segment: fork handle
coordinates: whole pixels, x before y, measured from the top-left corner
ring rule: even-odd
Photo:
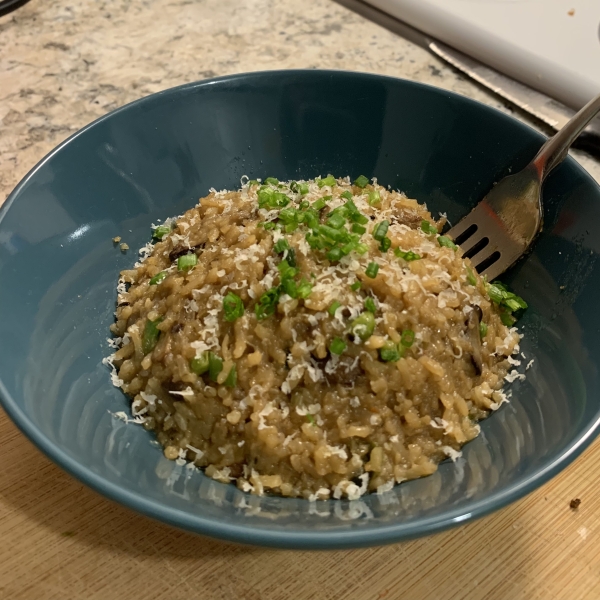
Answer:
[[[543,145],[531,164],[536,168],[541,182],[559,164],[563,161],[575,139],[579,136],[582,131],[600,110],[600,94],[589,102],[578,112],[552,137]]]

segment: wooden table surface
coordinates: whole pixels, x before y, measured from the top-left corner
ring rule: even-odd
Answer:
[[[296,552],[234,546],[178,531],[133,513],[97,495],[61,471],[37,451],[0,410],[0,600],[139,599],[267,600],[492,599],[600,599],[600,439],[567,469],[531,495],[486,518],[431,537],[385,547],[352,551]],[[404,76],[446,87],[504,109],[499,102],[420,49],[326,0],[201,0],[146,0],[142,4],[121,0],[57,0],[53,2],[31,1],[12,15],[0,19],[0,203],[31,166],[70,133],[109,110],[145,94],[199,78],[258,69],[302,67],[345,68]],[[598,179],[598,163],[579,155],[581,161]],[[192,23],[202,24],[202,36],[188,29]],[[582,499],[577,511],[568,506],[573,497]]]

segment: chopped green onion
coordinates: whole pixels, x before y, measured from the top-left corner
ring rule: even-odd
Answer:
[[[307,414],[306,417],[308,422],[316,426],[316,422],[313,415],[311,414]]]
[[[197,264],[197,258],[196,254],[188,254],[180,256],[177,260],[177,264],[178,270],[182,271],[186,271],[192,268]]]
[[[226,321],[231,322],[242,316],[244,313],[244,306],[241,298],[232,292],[229,292],[223,299],[223,305],[224,317]]]
[[[351,201],[353,197],[352,193],[350,191],[346,190],[340,194],[340,197],[344,198]]]
[[[487,334],[488,330],[488,326],[484,322],[480,322],[479,329],[480,337],[483,339]]]
[[[221,358],[212,352],[209,352],[209,365],[208,369],[209,379],[212,381],[216,381],[219,375],[223,369],[223,362]]]
[[[365,309],[371,313],[375,313],[377,309],[374,301],[372,297],[367,297],[364,303]]]
[[[171,227],[166,225],[159,225],[161,226],[156,227],[153,232],[152,237],[158,240],[160,240],[171,231]]]
[[[405,260],[408,262],[422,258],[417,254],[411,251],[403,251],[398,248],[394,249],[394,253],[396,256]]]
[[[280,295],[280,291],[278,287],[273,287],[262,294],[255,306],[255,313],[258,319],[261,320],[273,315]]]
[[[287,278],[282,281],[281,285],[284,292],[292,298],[297,298],[298,294],[298,288],[296,282],[292,278]]]
[[[276,186],[279,184],[279,180],[275,178],[271,177],[267,177],[264,181],[265,184],[268,184]]]
[[[323,236],[333,241],[338,242],[344,241],[343,238],[345,237],[344,232],[338,230],[327,225],[319,225],[317,231]]]
[[[350,329],[352,334],[364,341],[368,339],[373,334],[375,327],[375,318],[372,312],[364,312],[352,321]]]
[[[309,192],[309,188],[308,184],[304,183],[300,183],[298,187],[298,189],[301,195],[305,195]]]
[[[338,308],[342,306],[340,302],[336,300],[330,305],[328,309],[328,313],[332,316],[334,316]]]
[[[150,279],[149,285],[156,285],[163,281],[167,276],[168,275],[166,271],[162,271]]]
[[[353,223],[351,229],[353,233],[361,234],[361,235],[365,233],[367,229],[363,226],[356,223]]]
[[[273,209],[282,208],[289,204],[290,200],[285,194],[276,191],[270,187],[262,187],[258,193],[258,204],[259,208]]]
[[[391,239],[388,237],[384,237],[379,247],[380,251],[384,253],[388,251],[391,246]]]
[[[287,261],[291,267],[295,267],[297,266],[295,249],[290,247],[287,251],[286,258]]]
[[[309,201],[305,200],[304,200],[300,203],[299,207],[302,211],[303,210],[307,209],[310,205]],[[302,216],[304,215],[299,215],[299,217]]]
[[[362,285],[360,281],[357,281],[350,286],[351,290],[356,292],[357,291],[361,288],[361,284]]]
[[[298,191],[298,183],[295,181],[291,181],[289,185],[291,191],[295,193],[299,192]]]
[[[331,186],[336,185],[337,181],[333,175],[329,175],[325,178],[324,178],[317,180],[317,185],[318,183],[319,188],[321,188],[325,186]]]
[[[369,222],[369,218],[359,212],[355,212],[357,213],[351,213],[349,218],[353,221],[351,222],[357,223],[361,225],[365,225]]]
[[[248,186],[257,185],[259,185],[259,181],[257,180],[249,180],[248,182]]]
[[[307,233],[305,237],[306,240],[309,245],[312,249],[321,249],[324,247],[322,238],[321,237],[312,233]]]
[[[367,267],[365,271],[365,273],[368,277],[373,279],[377,276],[379,269],[379,264],[375,262],[370,262]]]
[[[268,231],[269,230],[274,230],[277,226],[278,225],[274,222],[266,222],[265,224],[264,222],[263,228]]]
[[[163,321],[164,317],[160,317],[153,321],[147,319],[142,338],[142,350],[144,355],[149,354],[153,350],[157,343],[161,332],[158,328],[158,325]]]
[[[223,384],[227,387],[235,387],[237,383],[237,371],[236,366],[237,365],[233,364]]]
[[[438,233],[437,228],[433,225],[427,220],[422,220],[421,225],[421,227],[422,231],[428,234],[436,234]]]
[[[285,208],[280,211],[278,216],[280,220],[286,223],[293,223],[297,222],[298,218],[298,209],[291,207],[289,208]]]
[[[339,214],[332,214],[327,220],[327,225],[335,229],[341,229],[345,225],[346,221],[344,217]]]
[[[467,281],[470,285],[475,286],[477,285],[477,280],[472,270],[468,267],[467,268]]]
[[[297,270],[289,265],[288,260],[283,260],[279,263],[278,268],[282,280],[288,278],[294,278],[297,274]]]
[[[487,286],[487,291],[489,296],[492,301],[500,305],[504,299],[505,295],[505,291],[496,284],[494,283]]]
[[[327,205],[325,200],[323,199],[325,198],[319,198],[318,200],[314,202],[312,206],[314,210],[320,211],[321,210]]]
[[[332,340],[329,349],[332,354],[341,355],[347,347],[347,345],[345,341],[338,337],[337,337]]]
[[[500,315],[501,321],[505,326],[510,327],[516,322],[516,318],[510,314],[506,312],[502,312]]]
[[[415,332],[411,330],[404,330],[401,335],[401,344],[405,347],[410,348],[414,342],[415,336]]]
[[[394,344],[391,340],[387,340],[384,344],[379,350],[379,355],[380,359],[386,362],[397,362],[402,356],[401,352],[396,344]]]
[[[365,244],[361,243],[356,246],[355,251],[360,255],[361,255],[365,254],[368,250],[368,246]]]
[[[389,226],[389,220],[384,220],[379,223],[375,227],[372,234],[374,239],[380,242],[384,239],[387,233]]]
[[[380,194],[378,190],[373,190],[368,193],[368,202],[371,206],[375,205],[379,203],[381,199]]]
[[[333,262],[335,261],[339,261],[344,255],[342,248],[336,247],[330,250],[326,255],[328,260],[329,260]]]
[[[449,237],[445,236],[439,236],[438,238],[438,242],[440,246],[449,248],[455,251],[459,248],[458,247]]]
[[[355,185],[363,189],[364,189],[367,184],[369,183],[369,179],[362,175],[361,175],[354,181],[354,185]]]
[[[280,254],[284,252],[285,250],[289,250],[290,247],[288,242],[285,238],[281,238],[275,243],[273,248],[276,253]]]
[[[193,358],[190,362],[190,367],[193,372],[198,375],[201,375],[208,371],[209,367],[209,353],[205,351],[201,355],[200,357]]]
[[[306,281],[302,281],[298,286],[298,297],[305,299],[309,296],[312,290],[312,284]]]

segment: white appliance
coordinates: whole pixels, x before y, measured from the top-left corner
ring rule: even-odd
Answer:
[[[600,0],[364,0],[370,4],[425,33],[473,57],[495,69],[572,107],[578,109],[600,91]]]

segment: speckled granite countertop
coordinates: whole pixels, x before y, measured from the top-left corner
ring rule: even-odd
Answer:
[[[52,2],[33,0],[0,20],[0,202],[35,163],[66,137],[92,120],[115,108],[145,95],[194,80],[246,71],[289,68],[324,68],[357,70],[404,77],[441,86],[502,108],[499,101],[422,49],[366,20],[330,0],[147,0],[136,2],[128,0],[57,0]],[[581,162],[600,180],[600,165],[584,158]]]
[[[563,473],[525,498],[488,517],[436,536],[387,547],[341,552],[288,552],[233,546],[181,532],[135,514],[104,499],[66,475],[35,450],[0,411],[0,540],[0,600],[142,598],[146,600],[286,600],[503,599],[597,598],[600,587],[600,504],[598,500],[600,439]],[[292,68],[348,69],[399,76],[437,85],[509,111],[501,102],[421,49],[328,0],[34,0],[0,20],[0,204],[31,167],[61,141],[92,120],[117,107],[148,94],[194,80],[245,71]],[[600,163],[576,152],[581,164],[600,181]],[[569,510],[569,500],[579,494],[583,501],[579,509]]]

